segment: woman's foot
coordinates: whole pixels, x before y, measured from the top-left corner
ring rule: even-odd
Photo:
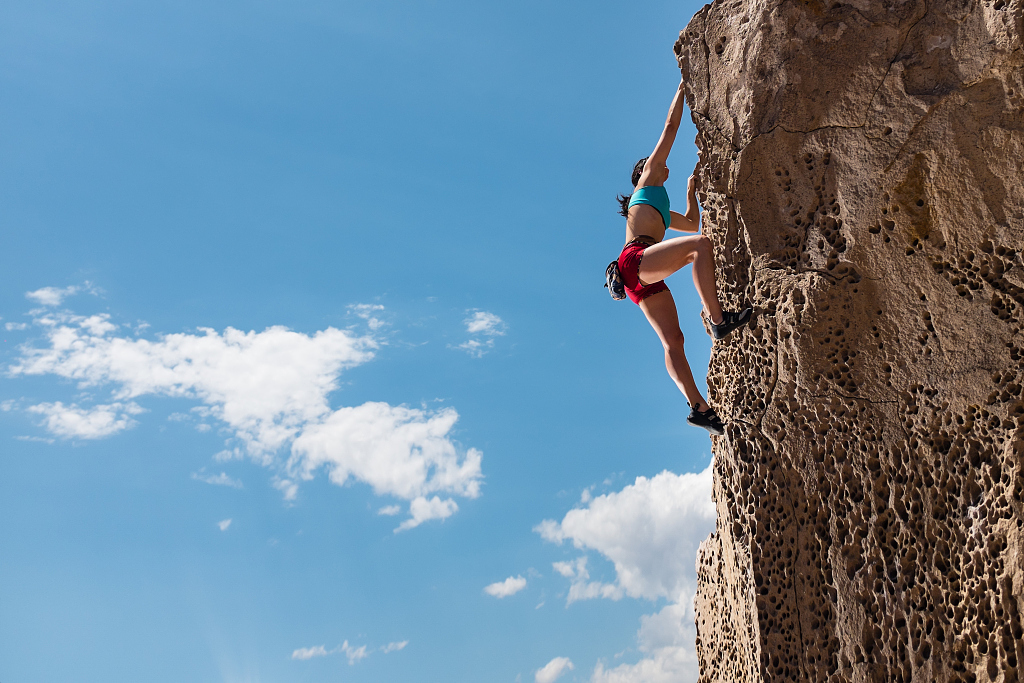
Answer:
[[[745,324],[750,320],[752,313],[752,308],[748,307],[738,312],[723,311],[723,319],[721,323],[717,324],[712,323],[711,326],[713,337],[717,340],[723,339],[735,329]]]
[[[707,406],[705,411],[698,411],[697,407],[693,407],[687,419],[688,424],[706,429],[713,435],[720,436],[725,433],[724,425],[720,418],[710,406]]]

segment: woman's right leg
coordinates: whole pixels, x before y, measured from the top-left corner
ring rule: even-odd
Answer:
[[[717,324],[722,322],[723,316],[716,285],[714,256],[710,240],[705,235],[694,235],[670,239],[645,248],[639,270],[640,283],[652,283],[663,280],[688,264],[693,262],[693,280],[711,323]]]
[[[683,348],[684,338],[679,326],[677,310],[671,292],[666,290],[652,295],[640,301],[639,306],[658,335],[664,347],[666,367],[670,376],[685,396],[689,404],[698,411],[705,411],[708,407],[696,385]]]

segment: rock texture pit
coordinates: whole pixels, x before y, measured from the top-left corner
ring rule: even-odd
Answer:
[[[715,244],[722,297],[732,308],[748,301],[756,310],[753,324],[714,348],[709,380],[712,404],[733,420],[725,437],[715,439],[717,531],[701,545],[696,605],[701,681],[1018,681],[1024,679],[1024,333],[1024,61],[1021,0],[810,1],[718,0],[695,15],[676,45],[704,163],[700,176],[706,229]]]

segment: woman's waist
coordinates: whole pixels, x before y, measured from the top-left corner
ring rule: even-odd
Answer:
[[[649,206],[644,206],[645,211],[632,211],[627,218],[626,225],[626,234],[635,236],[642,235],[652,236],[657,241],[661,241],[664,237],[667,231],[667,225],[662,214]]]
[[[658,243],[662,241],[664,234],[660,236],[654,236],[646,234],[635,234],[627,231],[627,241],[625,246],[628,246],[632,244],[641,243],[650,246]]]

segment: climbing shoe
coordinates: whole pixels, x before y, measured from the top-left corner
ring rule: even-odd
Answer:
[[[723,311],[723,321],[719,324],[711,324],[712,333],[715,339],[719,340],[725,337],[737,328],[745,324],[750,320],[752,312],[752,308],[748,307],[738,312]]]
[[[612,261],[606,269],[606,282],[605,286],[609,289],[611,296],[614,300],[621,300],[626,298],[625,286],[622,280],[619,270],[617,261]]]
[[[692,408],[687,420],[688,424],[705,429],[714,435],[719,436],[725,434],[724,424],[714,410],[709,405],[707,410],[702,412],[696,410],[696,408]]]

